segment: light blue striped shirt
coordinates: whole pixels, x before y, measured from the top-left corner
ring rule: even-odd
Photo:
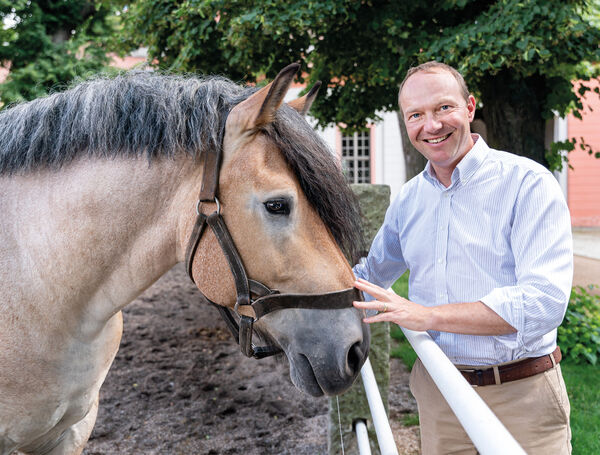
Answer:
[[[518,331],[513,334],[498,336],[479,336],[428,331],[454,364],[475,365],[490,365],[526,357],[535,357],[551,353],[556,347],[557,328],[565,314],[572,284],[573,266],[572,239],[569,210],[557,181],[547,169],[532,160],[508,153],[490,149],[482,138],[474,136],[477,142],[459,163],[452,175],[452,183],[447,189],[438,181],[429,162],[423,172],[405,184],[388,209],[384,223],[373,241],[368,257],[354,267],[355,275],[387,288],[409,268],[409,300],[427,306],[476,301],[482,301]]]

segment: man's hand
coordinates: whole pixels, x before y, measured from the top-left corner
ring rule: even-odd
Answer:
[[[370,309],[379,311],[379,314],[364,319],[364,323],[370,323],[386,321],[392,322],[408,329],[418,331],[423,331],[431,328],[432,309],[412,302],[396,294],[392,291],[386,290],[365,280],[359,278],[353,286],[377,299],[369,302],[364,302],[354,301],[354,307],[361,309]]]
[[[515,333],[516,329],[509,324],[490,308],[480,301],[475,302],[457,303],[428,307],[412,302],[394,293],[362,279],[358,279],[353,286],[377,299],[369,302],[353,302],[355,307],[361,309],[373,309],[379,311],[377,315],[363,319],[365,323],[388,321],[408,329],[418,331],[432,330],[463,334],[488,336]]]

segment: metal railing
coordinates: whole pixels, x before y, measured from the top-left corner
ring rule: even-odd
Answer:
[[[432,339],[426,332],[418,332],[402,328],[403,332],[452,410],[481,455],[525,455],[525,452],[518,443]],[[391,429],[370,362],[368,358],[361,370],[361,374],[381,454],[386,455],[397,455],[398,453]],[[371,455],[365,422],[359,421],[355,425],[360,455]]]
[[[367,358],[361,370],[361,376],[370,410],[373,423],[376,433],[381,455],[398,455],[397,449],[386,412],[371,365],[370,360]],[[365,426],[365,431],[361,435],[363,442],[359,437],[359,429],[355,427],[359,444],[359,448],[364,447],[359,453],[362,455],[370,455],[370,450],[368,440],[365,446],[364,442],[364,437],[368,437]],[[361,423],[357,422],[357,427]],[[368,449],[367,453],[365,447]]]
[[[403,332],[445,399],[481,455],[524,455],[525,452],[500,421],[433,340],[427,332],[418,332],[402,328]]]

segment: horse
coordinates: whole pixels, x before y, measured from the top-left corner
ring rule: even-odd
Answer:
[[[271,346],[264,349],[270,353],[282,350],[289,362],[291,382],[301,390],[315,396],[340,394],[352,384],[368,354],[369,334],[360,313],[347,302],[354,278],[347,257],[356,258],[361,240],[359,209],[332,153],[304,117],[317,91],[287,103],[283,100],[300,65],[292,63],[265,87],[243,87],[221,76],[180,76],[140,71],[82,81],[63,91],[0,111],[0,412],[0,455],[18,452],[41,455],[80,454],[95,424],[100,389],[118,349],[122,333],[122,309],[172,267],[188,258],[188,271],[202,294],[229,314],[229,324],[239,327],[243,353],[261,357],[249,338],[255,330]],[[252,305],[263,298],[271,309],[258,316]],[[225,235],[211,225],[219,217]],[[213,197],[199,200],[207,188]],[[285,306],[299,296],[301,304]]]

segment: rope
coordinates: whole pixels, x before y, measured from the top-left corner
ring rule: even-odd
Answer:
[[[339,396],[336,395],[336,399],[338,416],[338,420],[340,436],[342,455],[345,455],[343,439],[340,410],[339,405]]]

